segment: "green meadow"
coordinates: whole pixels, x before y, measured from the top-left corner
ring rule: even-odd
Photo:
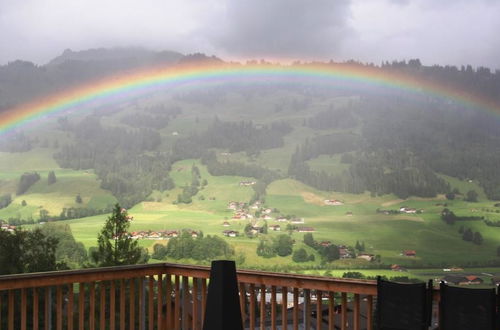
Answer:
[[[354,246],[357,241],[364,242],[367,253],[381,256],[383,266],[387,270],[367,269],[373,266],[370,262],[358,259],[337,260],[326,267],[332,269],[327,273],[338,277],[348,270],[359,270],[369,277],[375,274],[424,278],[428,272],[422,275],[418,269],[424,267],[434,267],[437,273],[442,273],[442,268],[458,265],[480,265],[497,259],[496,249],[500,244],[500,228],[486,226],[483,221],[462,221],[449,226],[439,218],[444,203],[458,215],[476,214],[493,220],[500,219],[500,214],[486,211],[494,209],[492,201],[482,200],[477,203],[470,203],[460,200],[448,201],[439,196],[434,199],[413,198],[402,200],[390,195],[375,198],[367,194],[345,194],[319,191],[292,179],[282,179],[268,185],[265,205],[276,210],[272,213],[273,219],[281,214],[305,218],[304,226],[314,227],[314,238],[318,241],[330,241],[334,244]],[[248,220],[232,220],[233,211],[227,209],[228,201],[248,201],[252,194],[252,188],[239,186],[239,182],[249,178],[229,176],[214,177],[196,160],[184,160],[174,164],[171,173],[177,188],[167,192],[154,192],[150,201],[141,202],[127,211],[133,216],[130,231],[178,230],[187,229],[202,231],[206,235],[222,235],[222,230],[229,229],[240,231],[241,236],[236,238],[225,238],[235,249],[236,254],[245,256],[244,267],[271,269],[278,267],[297,266],[296,271],[314,274],[324,274],[327,270],[306,271],[315,268],[320,264],[320,257],[314,250],[302,244],[303,234],[293,231],[289,234],[296,242],[294,249],[305,247],[309,254],[315,254],[315,261],[297,264],[289,257],[262,258],[256,255],[256,248],[261,238],[270,238],[286,232],[284,224],[269,219],[268,225],[281,224],[282,232],[269,231],[267,235],[251,238],[242,235]],[[35,216],[34,204],[50,210],[67,205],[74,205],[74,194],[81,193],[85,204],[112,202],[112,198],[104,194],[97,198],[98,183],[92,173],[58,170],[56,174],[59,182],[49,187],[43,179],[33,186],[25,196],[16,197],[12,205],[1,211],[2,217],[11,212],[23,212],[17,200],[23,197],[28,203],[27,210]],[[70,225],[76,239],[83,242],[86,247],[95,246],[97,235],[108,215],[100,215],[80,219],[63,221]],[[176,197],[182,186],[190,183],[192,165],[199,167],[202,180],[206,179],[208,183],[193,199],[192,204],[175,204]],[[483,245],[476,245],[462,240],[458,230],[462,226],[482,233],[484,240]],[[403,206],[421,209],[422,214],[402,214],[388,215],[377,213],[376,209],[398,209]],[[155,243],[166,244],[168,240],[156,240],[143,239],[139,243],[150,250]],[[398,264],[409,268],[408,272],[399,273],[388,270],[390,264]],[[343,201],[345,205],[335,206],[325,205],[324,199],[337,199]],[[406,257],[402,255],[402,250],[416,250],[417,257]],[[229,221],[230,227],[222,227],[224,221]],[[264,220],[260,220],[255,224],[262,225]],[[181,262],[194,262],[191,260],[181,260]]]

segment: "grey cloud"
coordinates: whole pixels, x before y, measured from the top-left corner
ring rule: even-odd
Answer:
[[[310,57],[314,58],[329,57],[341,46],[342,42],[351,32],[348,27],[348,21],[350,14],[350,0],[317,0],[313,2],[306,0],[244,0],[240,1],[228,1],[225,16],[220,24],[213,29],[210,37],[216,48],[221,48],[234,55],[247,56],[277,57],[284,56],[288,58],[295,57]]]

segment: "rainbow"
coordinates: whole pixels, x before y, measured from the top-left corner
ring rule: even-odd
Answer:
[[[335,81],[353,83],[364,83],[426,94],[452,100],[466,106],[480,108],[496,114],[500,114],[500,106],[493,101],[469,92],[413,76],[392,72],[375,67],[343,64],[261,65],[217,64],[191,64],[157,68],[122,74],[91,82],[59,92],[7,110],[0,113],[0,135],[55,114],[74,108],[82,109],[93,101],[103,101],[116,97],[125,97],[139,91],[154,89],[167,88],[188,83],[203,83],[211,81],[242,81],[246,79],[259,80],[274,78],[286,81],[291,80],[311,79],[320,81]]]

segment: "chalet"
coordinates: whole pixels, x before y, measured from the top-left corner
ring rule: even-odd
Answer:
[[[305,222],[304,218],[294,218],[289,221],[293,224],[301,224],[305,223]]]
[[[262,227],[258,226],[252,226],[251,230],[250,228],[250,233],[253,235],[255,235],[259,233],[262,233],[263,229]]]
[[[178,237],[179,236],[179,232],[176,230],[167,230],[169,231],[164,231],[164,236],[170,238]]]
[[[236,210],[238,207],[238,202],[237,202],[232,201],[228,203],[227,209],[234,210]]]
[[[315,229],[312,227],[300,227],[296,229],[298,230],[297,231],[301,233],[315,232]]]
[[[407,270],[403,267],[399,265],[395,264],[394,264],[392,265],[391,266],[391,270],[393,271],[397,271],[402,272]]]
[[[268,214],[272,213],[272,209],[271,208],[267,208],[262,211],[264,214]]]
[[[344,245],[340,245],[342,246],[339,246],[339,255],[341,259],[353,258],[352,257],[352,255],[348,248]]]
[[[339,206],[345,204],[342,201],[334,199],[328,199],[324,200],[324,202],[325,205],[335,206]]]
[[[402,213],[411,214],[415,214],[417,213],[417,209],[414,208],[402,207],[398,210]]]
[[[238,184],[241,186],[251,186],[256,184],[256,181],[242,181]]]
[[[269,230],[270,229],[274,231],[281,231],[281,229],[280,225],[273,225],[269,226]]]
[[[7,224],[6,223],[2,223],[4,224],[1,224],[0,229],[3,230],[10,232],[14,232],[16,228],[16,226]]]
[[[464,276],[452,275],[447,275],[441,279],[443,282],[447,283],[451,283],[457,285],[465,285],[469,284],[469,280]]]
[[[363,253],[362,254],[358,254],[357,258],[359,259],[363,259],[369,261],[373,261],[375,256],[373,254],[369,254]]]
[[[320,246],[327,247],[332,245],[331,241],[322,241],[321,243],[320,241]]]
[[[226,221],[224,223],[223,221],[223,226],[226,227],[230,226],[230,223]]]
[[[223,233],[224,236],[229,237],[237,237],[239,233],[238,231],[230,230],[224,230]]]
[[[145,237],[146,235],[146,233],[142,231],[135,231],[130,233],[130,237],[134,239],[141,239]]]
[[[276,221],[281,222],[288,222],[288,219],[286,217],[280,216],[281,217],[277,217],[276,220]]]
[[[150,232],[147,237],[149,239],[160,239],[161,237],[162,236],[158,233],[153,231],[154,232]]]
[[[267,220],[272,220],[272,217],[270,215],[266,214],[265,213],[262,217],[262,219]]]
[[[410,257],[416,257],[416,251],[414,250],[405,250],[402,252],[403,256]]]
[[[251,205],[251,208],[255,210],[259,209],[261,204],[259,204],[261,203],[257,201],[256,203],[255,201],[255,203]]]
[[[468,284],[482,284],[483,282],[483,280],[477,276],[473,275],[468,275],[470,276],[466,276],[467,281],[468,279]]]

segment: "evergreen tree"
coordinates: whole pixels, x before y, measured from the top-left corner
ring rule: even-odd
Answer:
[[[466,195],[466,196],[465,200],[471,202],[478,202],[478,193],[474,190],[469,190]]]
[[[80,194],[78,194],[75,199],[75,202],[79,204],[82,204],[83,203],[82,196],[81,198]]]
[[[303,248],[301,248],[293,252],[292,260],[295,262],[305,262],[309,260],[306,250]]]
[[[141,249],[138,245],[138,241],[131,238],[128,232],[129,224],[126,210],[122,209],[119,204],[116,204],[111,214],[108,218],[100,233],[98,235],[98,249],[92,253],[92,258],[96,265],[100,267],[124,265],[142,263],[147,261],[142,255]]]
[[[477,245],[481,245],[483,241],[483,238],[480,232],[475,232],[473,238],[473,243]]]
[[[48,180],[47,178],[48,185],[54,184],[57,181],[56,176],[54,172],[55,171],[50,171],[48,175]]]
[[[278,255],[283,257],[292,254],[293,248],[292,249],[293,242],[292,238],[288,235],[284,234],[280,234],[274,242],[274,248],[276,252]]]
[[[463,240],[468,241],[472,241],[474,237],[474,235],[471,229],[469,228],[467,228],[464,232],[462,238]]]

